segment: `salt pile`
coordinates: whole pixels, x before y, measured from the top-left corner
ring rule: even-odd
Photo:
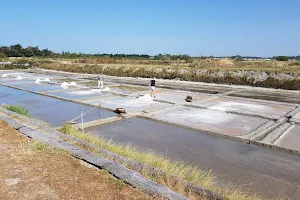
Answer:
[[[78,85],[74,82],[69,83],[65,82],[64,81],[61,85],[62,88],[64,89],[68,89],[69,86],[76,86]]]
[[[50,79],[46,78],[43,80],[42,80],[38,78],[35,82],[38,84],[40,84],[42,82],[50,82]]]
[[[68,85],[71,86],[76,86],[78,85],[74,82],[72,82]]]
[[[102,91],[110,91],[110,88],[108,87],[104,87],[106,88],[102,89]]]
[[[15,79],[20,80],[24,79],[20,76],[19,76]]]
[[[69,85],[67,82],[63,82],[61,85],[61,86],[63,89],[67,89]]]
[[[2,77],[7,77],[7,74],[3,74]]]
[[[36,78],[36,82],[35,80],[36,84],[40,84],[41,80],[38,78],[37,80]]]

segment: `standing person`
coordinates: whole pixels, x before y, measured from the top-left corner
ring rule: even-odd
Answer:
[[[101,73],[102,74],[98,74],[98,89],[102,89],[103,87],[103,74]]]
[[[151,93],[151,97],[154,97],[155,99],[155,92],[156,82],[154,79],[150,81]]]

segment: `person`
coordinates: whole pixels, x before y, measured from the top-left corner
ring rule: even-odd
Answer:
[[[155,98],[155,93],[156,81],[155,80],[151,80],[150,82],[151,92],[150,96]]]
[[[101,73],[102,74],[98,74],[98,89],[102,89],[103,87],[103,74]]]

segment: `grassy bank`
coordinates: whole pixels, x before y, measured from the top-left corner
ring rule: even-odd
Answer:
[[[179,79],[185,81],[240,85],[245,85],[259,87],[274,88],[292,90],[300,90],[300,78],[296,78],[300,75],[300,61],[290,62],[278,61],[274,60],[268,61],[241,61],[229,59],[221,59],[219,60],[194,58],[188,62],[181,60],[162,60],[140,59],[124,59],[102,58],[76,58],[72,59],[50,58],[33,58],[7,58],[10,62],[19,63],[20,68],[24,67],[24,63],[28,63],[32,66],[38,66],[42,68],[61,71],[83,73],[100,73],[104,70],[104,74],[113,76],[126,77],[158,78],[163,79]]]
[[[228,186],[224,188],[224,187],[217,186],[217,181],[212,175],[210,171],[204,171],[197,167],[186,164],[182,162],[175,162],[170,160],[163,156],[161,156],[149,151],[141,151],[137,150],[134,146],[130,145],[125,145],[117,144],[109,140],[109,141],[99,137],[76,130],[70,125],[66,125],[61,128],[62,133],[68,134],[81,139],[97,146],[117,154],[125,157],[130,158],[139,162],[160,169],[168,174],[173,175],[207,189],[214,191],[225,198],[233,200],[254,200],[258,199],[256,196],[245,193],[238,189]],[[184,195],[192,199],[204,199],[200,197],[196,195],[185,189],[182,183],[174,182],[169,176],[159,177],[155,176],[154,174],[144,170],[139,172],[148,178],[149,178],[157,182],[170,188],[175,191]]]
[[[199,70],[193,68],[185,67],[167,66],[160,67],[146,66],[140,67],[140,65],[136,66],[131,66],[123,65],[125,66],[107,65],[89,65],[67,64],[60,64],[49,63],[41,65],[42,68],[69,72],[84,73],[101,73],[104,69],[104,74],[112,76],[127,77],[136,77],[149,78],[153,77],[161,79],[179,79],[184,81],[188,81],[201,82],[222,84],[245,85],[259,87],[274,88],[292,90],[300,90],[300,79],[279,79],[271,76],[262,81],[258,81],[248,75],[235,75],[236,72],[241,69],[246,70],[254,70],[252,65],[248,68],[228,67],[222,68],[211,68],[204,73],[199,73]],[[283,66],[277,70],[269,68],[259,68],[255,69],[256,70],[266,70],[262,72],[274,73],[278,73],[282,71],[289,71]],[[297,73],[300,73],[300,66],[296,65],[294,70],[298,69]],[[219,72],[224,73],[221,75],[215,75]],[[296,70],[294,73],[296,74]]]
[[[29,117],[28,112],[30,111],[24,107],[21,107],[17,105],[4,105],[3,107],[9,110],[24,116]]]
[[[94,168],[74,158],[66,151],[54,148],[44,143],[33,140],[21,134],[16,130],[0,120],[0,145],[1,149],[0,160],[0,177],[1,181],[0,192],[0,199],[14,200],[23,199],[103,199],[117,199],[136,200],[155,199],[140,190],[129,185],[107,173],[107,171]]]

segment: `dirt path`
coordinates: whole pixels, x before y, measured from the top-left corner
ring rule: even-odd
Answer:
[[[65,152],[53,149],[43,143],[35,142],[25,137],[2,121],[0,123],[0,199],[69,199],[103,199],[107,200],[114,199],[152,199],[142,192],[120,181],[104,171],[92,167],[85,164],[70,156]]]

